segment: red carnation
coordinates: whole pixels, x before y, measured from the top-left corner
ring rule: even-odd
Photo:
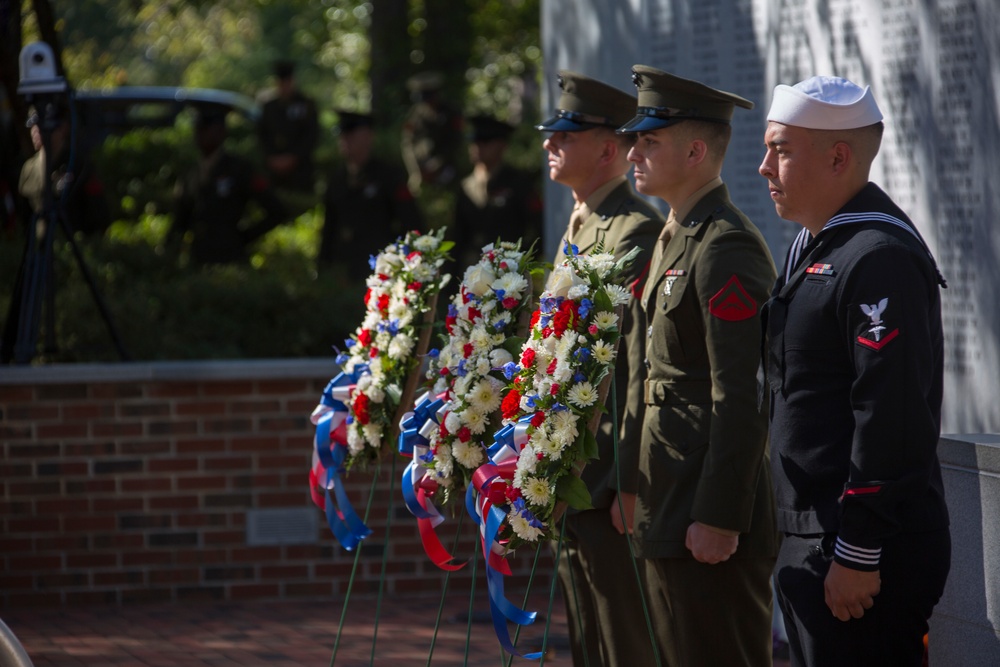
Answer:
[[[557,360],[553,359],[548,366],[546,370],[547,374],[551,375],[554,374],[557,366]]]
[[[522,396],[519,392],[511,389],[503,399],[501,407],[502,415],[504,419],[510,419],[514,417],[518,414],[520,408],[520,404]]]
[[[360,424],[365,425],[369,424],[370,418],[368,409],[369,403],[369,397],[363,393],[358,393],[352,405],[352,409],[354,413],[355,418]]]
[[[367,347],[371,342],[371,331],[367,329],[363,329],[358,335],[358,341],[363,347]]]
[[[550,395],[554,396],[557,395],[560,389],[560,385],[558,384],[553,384],[550,389]]]
[[[474,321],[482,317],[481,311],[471,306],[468,310],[468,317],[469,321]]]
[[[416,250],[412,250],[407,256],[406,255],[407,259],[412,259],[416,257],[420,256],[420,252]]]
[[[382,294],[378,300],[377,306],[379,311],[383,313],[387,311],[390,299],[389,294]]]
[[[511,310],[518,306],[519,302],[518,300],[512,297],[505,297],[502,301],[502,305],[504,309]]]
[[[543,411],[537,411],[532,417],[530,421],[531,425],[537,428],[545,421],[546,416]]]
[[[539,310],[535,310],[532,315],[530,321],[530,328],[534,328],[537,323],[539,319],[541,314]]]
[[[407,285],[407,289],[414,291],[419,291],[422,287],[422,283],[421,283],[417,281],[413,281]]]
[[[468,358],[473,353],[474,347],[472,343],[465,343],[463,346],[463,358]]]
[[[371,295],[371,290],[369,287],[365,292],[363,300],[365,305],[367,306],[369,302]]]
[[[588,327],[588,331],[592,336],[596,336],[598,333],[598,328],[596,324],[592,324]]]
[[[505,491],[505,494],[508,500],[512,502],[520,498],[522,494],[519,489],[513,486],[508,486]]]
[[[521,361],[521,366],[526,368],[531,365],[534,361],[536,353],[533,349],[527,348],[522,352]]]
[[[462,426],[458,431],[456,435],[460,441],[464,443],[469,441],[471,438],[471,430],[466,426]]]
[[[370,351],[370,358],[372,358],[373,359],[377,357],[379,353],[379,349],[375,347],[372,347]]]

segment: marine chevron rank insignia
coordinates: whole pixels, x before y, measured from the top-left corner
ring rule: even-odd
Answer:
[[[891,331],[885,326],[886,322],[881,316],[890,304],[887,297],[882,299],[876,304],[859,304],[859,308],[868,319],[862,326],[866,327],[870,324],[870,328],[864,329],[857,338],[857,343],[874,350],[879,351],[899,335],[899,329],[894,327]]]
[[[741,321],[753,317],[757,312],[757,303],[749,294],[742,285],[738,277],[734,273],[723,288],[712,297],[709,302],[709,312],[716,317],[725,321]]]

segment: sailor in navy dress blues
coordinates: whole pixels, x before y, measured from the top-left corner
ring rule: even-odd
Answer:
[[[939,462],[937,457],[943,378],[943,343],[939,287],[945,286],[933,257],[911,221],[867,176],[882,139],[882,116],[869,89],[835,77],[814,77],[796,85],[776,87],[765,138],[767,152],[759,172],[768,179],[778,215],[804,226],[791,248],[766,310],[766,376],[771,398],[770,435],[779,530],[785,534],[775,571],[776,589],[788,632],[792,665],[921,665],[927,621],[944,588],[950,564],[950,535]]]

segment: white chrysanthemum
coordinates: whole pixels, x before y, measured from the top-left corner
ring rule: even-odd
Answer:
[[[568,335],[559,339],[555,346],[554,353],[555,358],[566,358],[574,351],[579,341],[575,335]]]
[[[609,364],[615,357],[616,353],[613,346],[604,341],[596,341],[592,349],[593,358],[601,364]]]
[[[456,441],[453,447],[453,453],[455,460],[466,468],[472,469],[477,467],[483,463],[485,459],[483,449],[477,442],[472,442],[464,443],[460,441]]]
[[[354,428],[349,428],[347,431],[348,450],[353,455],[357,455],[364,449],[365,441],[358,429]]]
[[[363,320],[360,330],[374,330],[376,327],[382,320],[380,313],[376,311],[367,311]]]
[[[365,439],[372,447],[376,448],[380,447],[383,434],[383,430],[381,424],[369,423],[363,427],[363,431]]]
[[[565,359],[560,358],[557,362],[556,367],[552,375],[553,380],[557,383],[562,384],[570,380],[573,376],[574,372],[569,362]]]
[[[397,270],[403,266],[403,258],[394,252],[389,251],[381,253],[377,258],[375,273],[385,275],[392,275]]]
[[[382,387],[373,385],[368,389],[367,394],[369,398],[372,403],[381,404],[385,399],[385,393]]]
[[[478,435],[484,433],[487,422],[485,415],[476,409],[468,408],[461,413],[460,417],[464,423],[472,433]]]
[[[510,352],[503,348],[498,347],[490,352],[489,357],[490,362],[493,367],[499,368],[512,361],[513,361],[513,356]]]
[[[588,268],[596,272],[601,279],[606,278],[610,272],[614,269],[616,262],[614,256],[608,253],[591,254],[586,256],[586,263]]]
[[[491,335],[484,326],[476,326],[470,334],[469,341],[474,347],[474,349],[479,350],[489,349],[491,346]]]
[[[414,309],[402,299],[398,299],[392,298],[390,302],[388,310],[388,320],[398,320],[398,328],[403,328],[408,326],[412,322]]]
[[[445,418],[445,427],[449,433],[454,434],[458,432],[462,425],[461,419],[458,413],[454,411],[449,411]]]
[[[476,375],[485,376],[492,370],[492,366],[487,355],[482,355],[477,358],[475,368]]]
[[[520,299],[522,295],[529,285],[524,276],[518,273],[512,271],[504,274],[491,284],[492,289],[497,290],[503,290],[505,297]]]
[[[450,478],[453,473],[453,462],[452,450],[450,446],[446,444],[439,444],[435,452],[434,459],[435,470],[437,478]]]
[[[483,314],[485,319],[489,319],[488,315],[494,311],[497,306],[497,302],[493,299],[484,299],[484,301],[480,304],[480,308]]]
[[[373,380],[372,376],[368,373],[363,373],[358,379],[355,390],[353,393],[354,395],[365,392],[371,385]]]
[[[535,448],[530,441],[524,447],[517,458],[516,471],[525,475],[529,475],[535,472],[538,461]]]
[[[631,294],[626,288],[619,285],[609,284],[605,286],[605,288],[611,300],[613,306],[624,305],[628,303],[631,298]]]
[[[543,534],[542,530],[533,526],[521,515],[517,513],[510,513],[508,520],[515,534],[524,541],[535,542]]]
[[[567,400],[572,404],[580,408],[585,408],[594,404],[597,400],[597,390],[588,382],[585,381],[573,386],[569,391],[567,395]]]
[[[546,439],[543,446],[539,447],[540,451],[551,460],[559,460],[563,451],[567,444],[563,440],[552,437]]]
[[[466,399],[473,408],[484,413],[488,413],[494,410],[499,406],[501,398],[499,390],[496,385],[492,382],[492,378],[484,378],[475,384]]]
[[[390,339],[388,346],[388,356],[393,359],[401,360],[409,357],[415,345],[414,339],[404,333],[400,333]]]
[[[575,440],[579,433],[578,428],[578,416],[568,410],[559,410],[552,413],[547,421],[550,427],[553,439],[557,439],[567,444],[571,443]]]
[[[439,354],[438,360],[441,367],[444,368],[453,368],[461,358],[461,355],[457,354],[456,348],[449,344],[442,348]]]
[[[474,376],[466,375],[461,377],[456,378],[453,384],[453,393],[459,397],[463,397],[467,394],[474,379]]]
[[[412,273],[414,280],[425,284],[432,280],[437,273],[437,268],[438,267],[426,264],[422,264],[413,268]]]
[[[547,480],[536,477],[530,477],[525,480],[525,484],[521,487],[522,495],[530,502],[538,506],[544,507],[548,504],[551,494],[551,490]]]
[[[413,247],[420,252],[428,252],[437,249],[440,243],[439,239],[433,235],[421,235],[413,239]]]
[[[589,294],[589,285],[584,284],[582,285],[575,285],[568,290],[567,297],[573,300],[577,300],[581,299]]]
[[[610,311],[600,311],[594,315],[593,323],[596,325],[599,330],[608,331],[617,327],[618,319],[619,321],[618,315]]]

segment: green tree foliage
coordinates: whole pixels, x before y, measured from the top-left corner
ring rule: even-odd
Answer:
[[[529,125],[537,119],[540,0],[378,0],[125,0],[0,0],[20,9],[20,37],[26,44],[44,34],[58,34],[60,59],[67,79],[77,91],[127,85],[189,86],[231,90],[255,97],[271,85],[272,64],[277,58],[296,61],[299,85],[318,102],[323,130],[317,153],[321,176],[338,158],[334,139],[335,109],[381,112],[376,151],[398,161],[399,129],[409,101],[405,83],[409,75],[433,66],[444,71],[455,103],[469,113],[491,113],[520,127],[509,154],[515,163],[536,168],[540,158],[540,137]],[[257,242],[248,266],[198,270],[167,251],[162,241],[170,222],[171,195],[176,179],[196,161],[189,114],[184,113],[173,128],[141,129],[108,138],[92,157],[105,184],[117,221],[101,239],[81,239],[88,262],[134,359],[158,359],[327,355],[358,324],[363,286],[338,272],[320,273],[314,264],[323,212],[319,204]],[[50,361],[114,360],[115,352],[65,240],[56,238],[57,352],[40,357]],[[6,317],[24,239],[20,232],[0,238],[0,316]],[[231,124],[230,148],[253,157],[256,150],[253,126],[239,119]],[[421,202],[433,224],[448,207],[448,193],[421,194]],[[52,7],[53,25],[33,5]]]

